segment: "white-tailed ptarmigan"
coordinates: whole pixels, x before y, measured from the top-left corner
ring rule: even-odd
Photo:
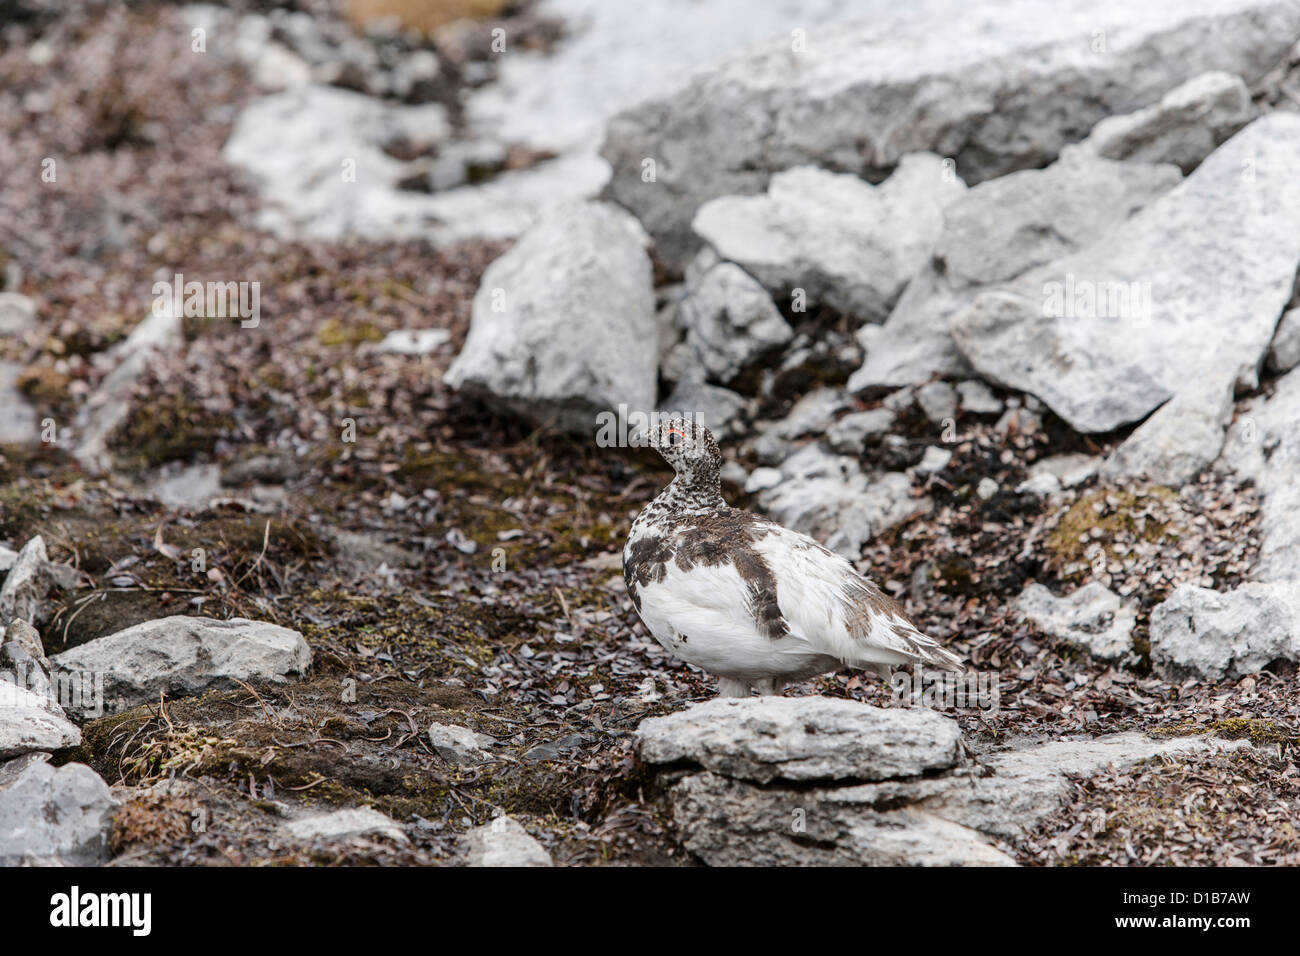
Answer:
[[[754,688],[763,694],[780,694],[785,682],[801,680],[845,666],[872,668],[887,678],[893,666],[912,662],[954,671],[963,671],[960,659],[914,627],[897,603],[857,573],[849,561],[805,535],[787,529],[765,517],[727,506],[720,489],[721,456],[715,440],[704,426],[675,416],[644,433],[644,443],[656,449],[675,470],[675,479],[635,518],[623,554],[624,577],[638,613],[654,637],[675,655],[720,677],[720,696],[748,696]]]

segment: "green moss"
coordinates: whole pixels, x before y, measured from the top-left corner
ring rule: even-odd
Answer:
[[[1168,501],[1176,499],[1177,491],[1161,485],[1134,491],[1096,489],[1081,496],[1061,518],[1046,540],[1046,545],[1056,566],[1061,567],[1089,561],[1088,550],[1094,542],[1104,547],[1118,536],[1129,535],[1146,542],[1156,542],[1166,539],[1177,540],[1177,529],[1145,515],[1153,500]]]
[[[111,447],[129,466],[148,468],[170,461],[191,461],[209,453],[218,439],[236,428],[236,423],[230,415],[210,412],[196,402],[184,399],[152,402],[134,406],[127,419],[110,440]]]
[[[1215,736],[1227,739],[1248,739],[1256,746],[1279,743],[1290,744],[1300,744],[1300,739],[1271,719],[1237,717],[1218,720],[1204,724],[1199,724],[1191,720],[1187,720],[1150,730],[1153,735],[1162,737],[1197,736]]]
[[[317,334],[320,343],[327,346],[339,346],[344,345],[354,347],[364,343],[380,341],[384,338],[384,333],[374,324],[367,322],[346,322],[337,318],[329,318],[319,328]]]

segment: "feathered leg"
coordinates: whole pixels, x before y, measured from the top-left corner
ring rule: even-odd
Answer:
[[[728,698],[744,698],[750,696],[750,685],[743,681],[724,677],[719,677],[718,696]]]

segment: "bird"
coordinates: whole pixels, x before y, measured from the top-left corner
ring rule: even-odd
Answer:
[[[894,600],[857,572],[850,561],[808,536],[786,528],[766,516],[728,506],[721,492],[721,454],[714,436],[702,424],[682,415],[657,421],[632,439],[635,444],[652,447],[675,469],[674,479],[634,518],[623,552],[624,579],[637,613],[655,639],[672,654],[718,677],[719,697],[782,695],[786,685],[845,667],[873,670],[888,681],[895,666],[911,663],[962,673],[962,659],[919,630]]]

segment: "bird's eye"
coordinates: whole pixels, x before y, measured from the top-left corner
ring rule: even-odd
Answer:
[[[673,431],[668,433],[668,444],[671,446],[676,446],[682,443],[683,437],[681,433]]]

